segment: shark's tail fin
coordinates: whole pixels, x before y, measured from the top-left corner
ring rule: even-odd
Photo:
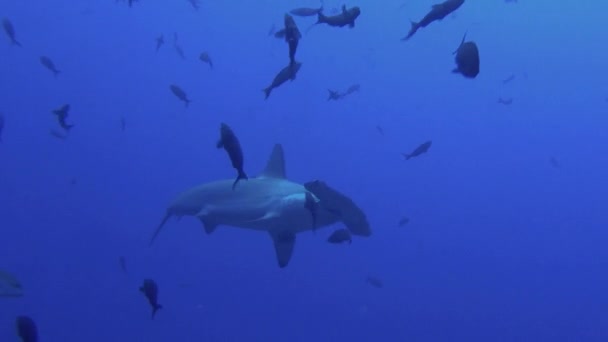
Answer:
[[[170,211],[168,209],[167,211],[161,222],[154,232],[150,240],[149,245],[151,246],[154,242],[160,232],[168,220],[172,215]]]

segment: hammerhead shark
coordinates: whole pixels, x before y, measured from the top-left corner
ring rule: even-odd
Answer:
[[[220,180],[199,185],[183,192],[174,199],[167,209],[164,217],[152,236],[150,244],[152,244],[170,217],[194,216],[199,219],[206,233],[211,234],[221,225],[267,232],[273,241],[279,267],[283,268],[287,266],[292,256],[297,233],[314,230],[337,223],[342,222],[353,235],[367,237],[371,235],[370,226],[364,213],[349,198],[328,186],[324,181],[316,180],[301,185],[286,179],[284,155],[282,145],[276,144],[273,149],[264,171],[258,176],[240,184],[233,190],[233,179]]]

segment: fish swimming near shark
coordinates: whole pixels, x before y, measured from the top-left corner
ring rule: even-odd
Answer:
[[[50,71],[55,75],[53,76],[57,76],[60,72],[56,67],[54,63],[49,57],[45,56],[41,56],[40,59],[41,64]]]
[[[244,170],[244,158],[242,150],[240,143],[238,139],[231,128],[225,123],[221,123],[220,130],[220,138],[216,145],[217,148],[223,148],[227,153],[231,161],[232,166],[236,169],[238,173],[232,187],[234,190],[238,182],[242,179],[248,180],[248,177]]]
[[[355,20],[360,16],[361,12],[360,8],[356,6],[349,9],[348,10],[344,4],[342,7],[342,12],[336,15],[331,16],[327,16],[320,12],[318,14],[318,20],[316,24],[326,24],[333,27],[343,27],[348,25],[351,29],[355,27]]]
[[[456,68],[451,71],[454,73],[461,73],[464,77],[473,79],[479,74],[480,68],[480,62],[479,51],[477,46],[474,42],[470,41],[465,41],[466,37],[466,32],[460,44],[454,54],[456,55],[455,60],[456,64],[457,64]]]
[[[450,14],[458,9],[466,0],[447,0],[442,3],[437,4],[433,5],[431,11],[424,16],[423,19],[418,22],[411,21],[411,28],[409,32],[405,37],[400,40],[404,41],[410,39],[419,29],[427,26],[433,22],[441,20]]]
[[[20,47],[22,46],[20,42],[16,40],[16,32],[12,23],[8,18],[4,18],[2,21],[2,25],[6,34],[8,37],[12,45]]]
[[[266,232],[273,242],[279,267],[283,268],[288,265],[292,257],[297,233],[313,230],[313,219],[316,229],[342,222],[353,235],[366,237],[371,235],[371,228],[364,213],[356,206],[352,200],[318,180],[302,184],[292,182],[286,178],[284,154],[281,144],[276,144],[264,170],[258,177],[251,178],[232,191],[232,179],[220,180],[198,185],[179,194],[169,205],[161,222],[152,235],[150,245],[154,242],[170,217],[192,216],[198,218],[207,234],[211,234],[221,225]],[[310,214],[311,200],[315,202],[314,217]]]
[[[409,154],[405,153],[402,153],[406,160],[412,159],[411,158],[419,156],[427,152],[431,146],[432,142],[433,141],[426,141],[426,142],[420,145],[410,153]]]
[[[302,65],[302,62],[294,62],[296,63],[291,63],[287,66],[282,69],[274,78],[271,84],[263,90],[265,95],[265,99],[268,99],[273,89],[277,88],[288,81],[292,81],[296,79],[296,76]]]

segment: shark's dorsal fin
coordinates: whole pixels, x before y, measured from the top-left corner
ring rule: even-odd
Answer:
[[[268,161],[266,167],[259,177],[270,178],[277,178],[282,179],[286,178],[284,152],[281,144],[275,144],[273,148],[272,152]]]

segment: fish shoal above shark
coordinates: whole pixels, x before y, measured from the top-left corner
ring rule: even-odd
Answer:
[[[182,192],[170,203],[161,222],[154,232],[150,241],[151,246],[170,217],[192,216],[199,219],[206,233],[211,234],[221,225],[267,232],[273,241],[279,267],[284,268],[289,264],[293,253],[297,234],[342,222],[353,235],[367,237],[371,235],[371,228],[363,211],[348,197],[331,188],[324,182],[318,180],[302,184],[292,182],[286,178],[284,152],[281,144],[275,144],[265,169],[259,176],[241,184],[236,189],[232,188],[233,180],[229,179],[215,181],[199,185]],[[316,202],[314,206],[310,206],[312,201]]]

